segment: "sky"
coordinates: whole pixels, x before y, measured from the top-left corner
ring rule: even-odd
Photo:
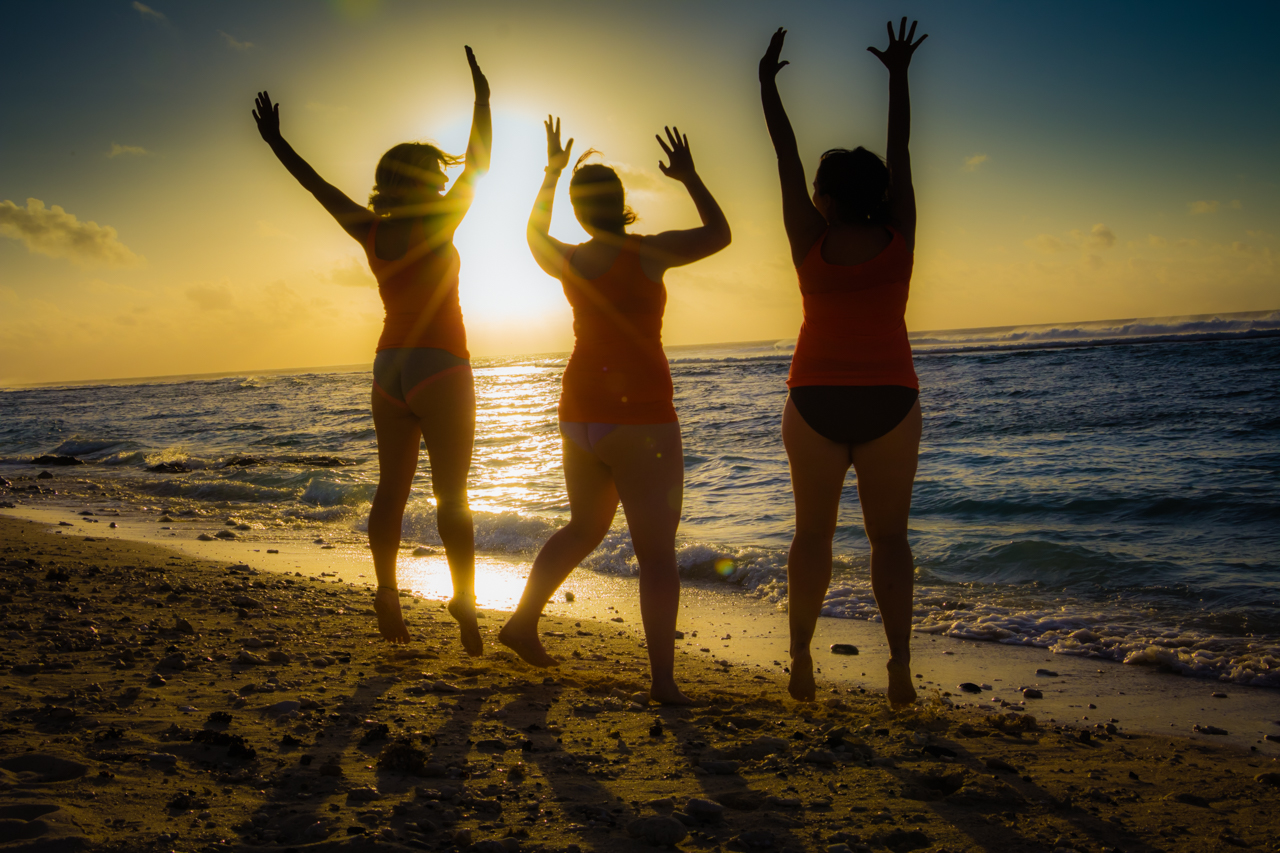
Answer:
[[[886,44],[885,21],[909,13],[929,36],[911,64],[914,176],[920,219],[907,326],[927,330],[1280,309],[1280,157],[1280,53],[1268,37],[1280,24],[1276,3],[752,2],[748,0],[411,3],[407,0],[278,0],[271,2],[96,1],[11,4],[5,8],[6,81],[0,92],[0,385],[369,363],[383,314],[362,250],[284,170],[258,135],[249,111],[259,89],[280,103],[283,135],[329,182],[364,203],[381,153],[402,140],[430,140],[457,154],[465,149],[473,97],[462,45],[472,46],[491,84],[495,127],[493,166],[455,240],[462,258],[461,301],[475,356],[566,351],[572,347],[571,315],[558,283],[537,270],[523,231],[546,162],[542,119],[555,113],[579,152],[593,146],[621,172],[640,234],[699,224],[682,185],[661,176],[655,133],[674,123],[688,136],[698,170],[730,219],[734,243],[715,257],[668,273],[667,344],[794,339],[800,323],[800,300],[783,230],[775,160],[760,108],[756,64],[776,26],[789,29],[780,84],[810,178],[822,150],[860,145],[884,153],[888,74],[865,47]],[[581,241],[562,182],[551,233],[564,241]]]

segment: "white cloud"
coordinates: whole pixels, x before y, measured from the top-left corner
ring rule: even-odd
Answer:
[[[978,153],[964,159],[963,164],[964,171],[971,172],[975,172],[985,163],[989,160],[988,155]]]
[[[26,208],[20,207],[8,200],[0,202],[0,234],[23,242],[31,252],[42,254],[52,258],[65,258],[80,266],[134,267],[144,265],[146,261],[120,242],[115,227],[97,225],[96,221],[82,222],[59,206],[55,205],[48,208],[38,199],[28,198]]]
[[[224,40],[227,46],[233,50],[241,52],[247,51],[255,46],[252,42],[238,40],[224,31],[219,30],[218,33]]]
[[[151,8],[136,0],[132,4],[132,8],[139,12],[143,17],[164,23],[168,22],[167,17],[162,13]]]
[[[1201,200],[1189,203],[1189,213],[1194,215],[1209,214],[1216,213],[1220,207],[1220,203],[1216,200],[1210,201]]]
[[[230,310],[233,306],[233,298],[229,288],[224,284],[218,285],[195,285],[187,288],[184,293],[189,299],[205,310]]]
[[[140,146],[121,145],[117,143],[113,143],[111,148],[106,156],[109,158],[114,158],[122,155],[147,156],[153,153]]]

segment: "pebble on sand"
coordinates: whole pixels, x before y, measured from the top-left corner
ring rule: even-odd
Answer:
[[[844,643],[835,643],[830,646],[830,653],[840,655],[859,655],[859,650],[855,645]]]

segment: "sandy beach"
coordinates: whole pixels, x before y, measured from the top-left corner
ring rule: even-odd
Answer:
[[[858,687],[826,682],[816,704],[788,700],[781,671],[695,650],[678,658],[678,676],[699,705],[669,709],[646,703],[646,652],[628,622],[594,621],[548,610],[546,642],[565,663],[552,671],[534,671],[492,641],[503,613],[485,612],[486,657],[466,658],[439,601],[406,600],[415,643],[392,650],[375,633],[369,590],[363,586],[196,557],[157,546],[7,518],[0,521],[4,573],[0,755],[0,850],[412,849],[499,851],[643,850],[672,845],[688,850],[1191,851],[1243,848],[1279,851],[1280,751],[1269,739],[1248,748],[1191,733],[1156,734],[1100,719],[1067,725],[992,702],[962,704],[958,692],[926,684],[919,708],[891,713],[873,676]],[[875,676],[870,648],[855,663]]]

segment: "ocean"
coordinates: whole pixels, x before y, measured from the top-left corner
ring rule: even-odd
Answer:
[[[917,567],[916,632],[1048,649],[1253,686],[1280,688],[1280,312],[913,333],[925,432],[909,531]],[[0,389],[0,475],[13,481],[6,500],[81,505],[141,516],[234,517],[246,535],[353,535],[363,530],[377,478],[367,370],[348,368]],[[792,340],[668,347],[685,444],[686,489],[679,543],[681,573],[741,595],[784,602],[786,556],[794,515],[779,427]],[[474,363],[479,405],[471,491],[478,551],[526,561],[567,517],[555,410],[566,354],[477,358]],[[836,568],[824,616],[877,620],[868,574],[869,554],[851,475],[835,540]],[[621,512],[614,529],[583,567],[620,583],[637,572]],[[428,470],[423,463],[403,522],[406,542],[437,546]],[[23,478],[51,465],[34,457],[75,456],[75,488],[39,493]]]

